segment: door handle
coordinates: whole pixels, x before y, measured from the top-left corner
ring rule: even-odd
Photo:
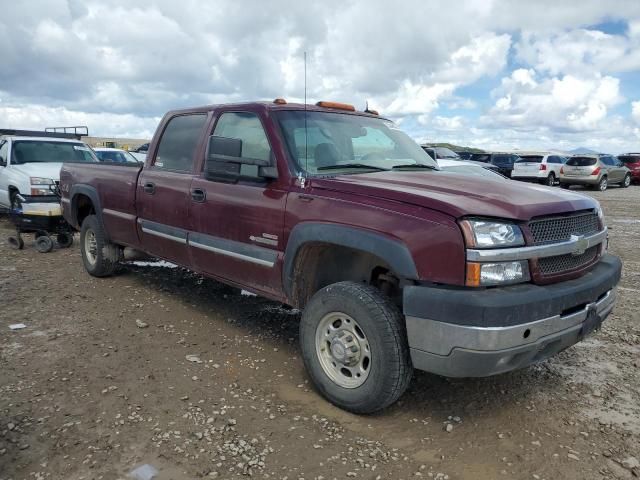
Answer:
[[[193,201],[201,203],[205,201],[206,197],[206,192],[204,189],[196,188],[191,190],[191,197]]]
[[[148,182],[144,184],[143,188],[145,193],[150,194],[154,194],[155,192],[155,184],[151,182]]]

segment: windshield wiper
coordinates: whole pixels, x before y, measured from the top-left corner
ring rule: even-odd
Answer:
[[[333,170],[344,169],[367,169],[377,171],[388,171],[388,169],[383,168],[366,164],[358,163],[348,163],[342,164],[330,165],[316,168],[319,171]]]
[[[438,167],[430,165],[422,164],[403,164],[401,165],[397,165],[392,167],[392,169],[414,168],[421,168],[433,170],[438,170]]]

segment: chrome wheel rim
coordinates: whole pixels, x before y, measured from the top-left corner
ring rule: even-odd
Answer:
[[[630,176],[625,176],[624,184],[625,186],[629,186],[630,184],[631,179]]]
[[[88,262],[92,265],[96,264],[97,258],[97,243],[95,233],[91,230],[87,230],[85,234],[84,242],[84,246],[85,256]]]
[[[549,177],[547,179],[547,185],[549,186],[553,186],[555,183],[555,179],[553,175],[549,175]]]
[[[341,312],[331,312],[321,319],[316,330],[316,353],[321,366],[326,375],[338,386],[352,389],[361,386],[367,379],[371,369],[371,349],[365,333],[358,323],[350,316]]]
[[[606,179],[601,180],[600,189],[602,191],[606,190],[607,186],[607,182],[608,183]]]

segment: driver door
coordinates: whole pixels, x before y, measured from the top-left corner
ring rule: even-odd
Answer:
[[[10,205],[8,187],[8,173],[7,168],[8,164],[9,142],[5,140],[0,142],[0,205],[4,206],[8,208]]]
[[[192,180],[189,216],[191,220],[191,232],[189,236],[189,250],[192,264],[195,269],[274,298],[282,298],[282,261],[284,254],[283,229],[287,190],[280,180],[260,178],[258,168],[252,165],[241,165],[241,179],[234,183],[222,180],[208,180],[203,171]],[[233,111],[220,113],[210,135],[242,140],[242,156],[273,161],[273,154],[263,124],[265,120],[256,112]]]

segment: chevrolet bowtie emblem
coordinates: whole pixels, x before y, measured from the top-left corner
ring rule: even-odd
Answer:
[[[589,243],[587,239],[582,235],[571,235],[571,241],[575,242],[574,250],[571,253],[571,255],[576,256],[582,255],[588,247]]]

